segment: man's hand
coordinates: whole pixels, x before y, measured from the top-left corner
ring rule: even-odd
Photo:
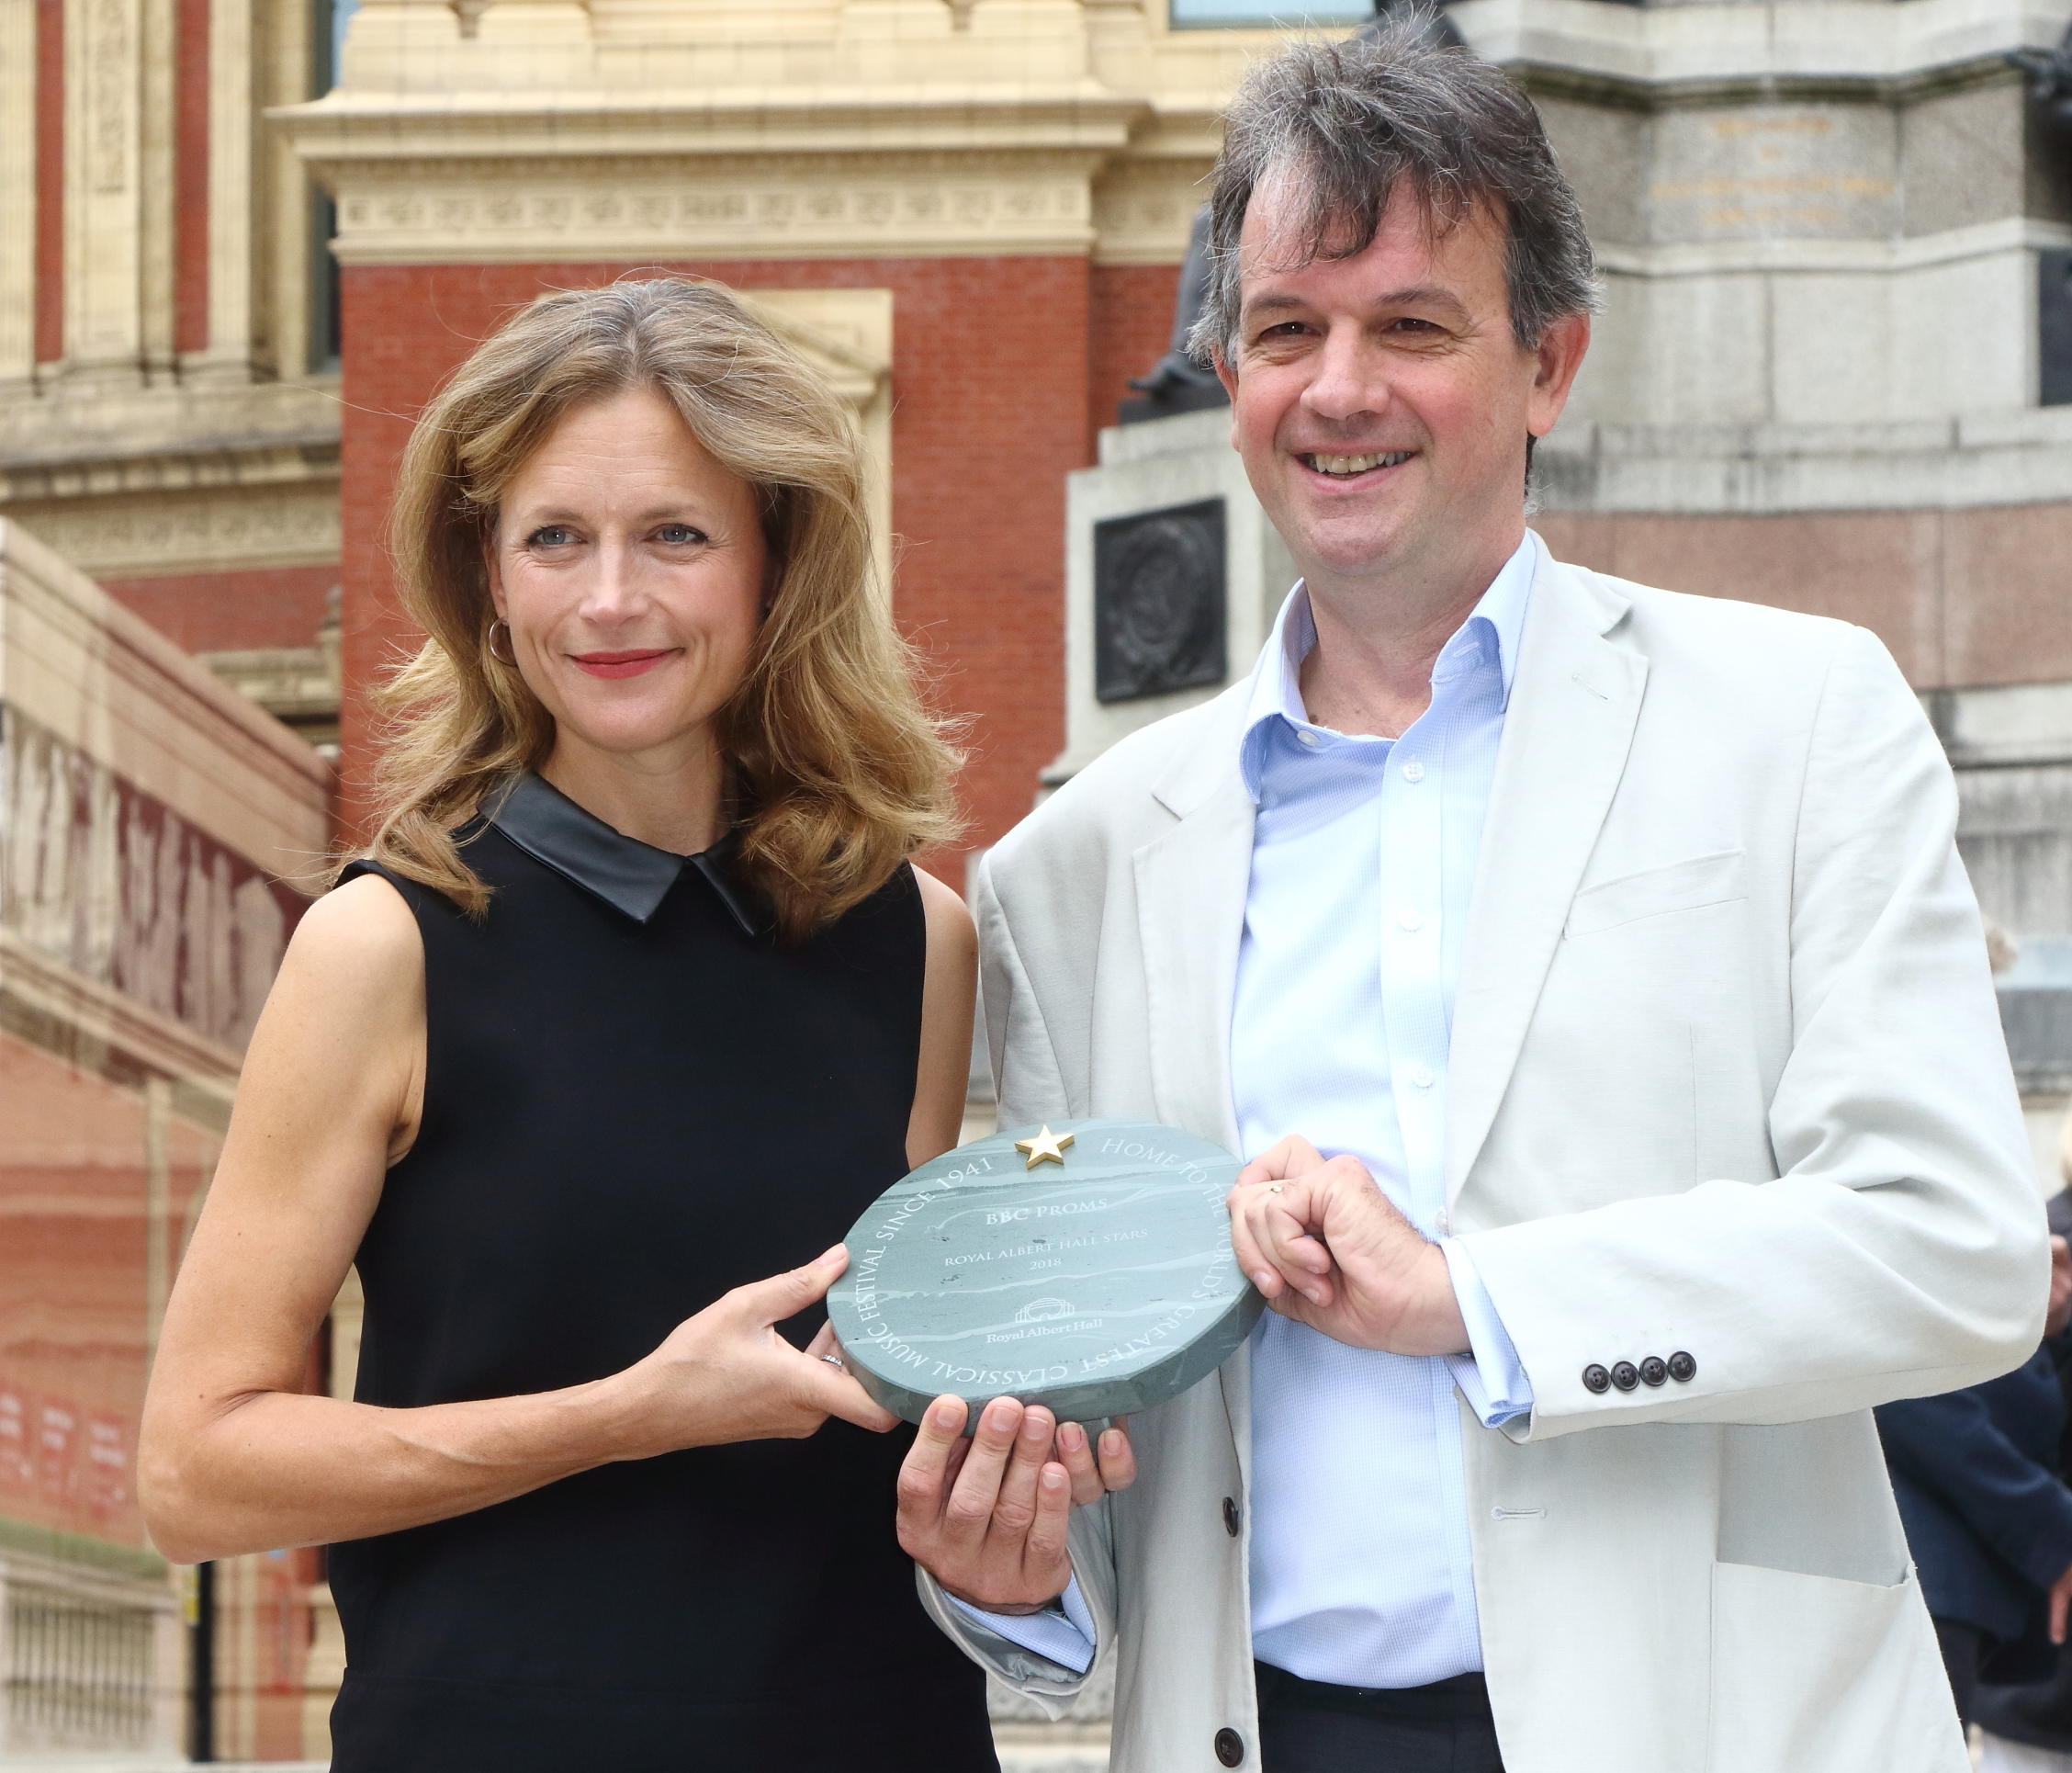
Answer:
[[[1350,1346],[1422,1356],[1465,1352],[1470,1343],[1443,1253],[1402,1216],[1357,1160],[1343,1156],[1327,1161],[1304,1139],[1284,1139],[1244,1169],[1229,1196],[1233,1248],[1240,1265],[1276,1311]]]
[[[2050,1237],[2051,1267],[2045,1328],[2045,1336],[2055,1337],[2062,1334],[2072,1321],[2072,1251],[2064,1237],[2055,1235]]]
[[[2072,1567],[2068,1567],[2048,1591],[2048,1621],[2050,1640],[2053,1643],[2061,1645],[2066,1642],[2068,1607],[2072,1607]]]
[[[987,1404],[971,1438],[961,1435],[967,1409],[960,1398],[945,1395],[931,1405],[903,1466],[897,1485],[900,1545],[952,1596],[984,1610],[1012,1615],[1037,1612],[1063,1593],[1072,1576],[1065,1535],[1070,1510],[1134,1482],[1134,1456],[1123,1427],[1104,1430],[1096,1448],[1078,1423],[1057,1425],[1048,1410],[1003,1396]]]

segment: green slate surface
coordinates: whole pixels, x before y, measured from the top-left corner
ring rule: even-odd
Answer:
[[[1052,1132],[1075,1135],[1063,1161],[1028,1169],[1015,1145],[1041,1129],[1018,1127],[963,1146],[915,1171],[879,1198],[847,1236],[850,1265],[828,1296],[828,1314],[853,1372],[882,1406],[917,1423],[936,1395],[955,1393],[974,1406],[1003,1394],[1053,1409],[1061,1420],[1088,1421],[1149,1407],[1175,1396],[1218,1367],[1244,1339],[1265,1303],[1233,1259],[1224,1198],[1242,1166],[1215,1144],[1152,1122],[1100,1119],[1051,1123]]]

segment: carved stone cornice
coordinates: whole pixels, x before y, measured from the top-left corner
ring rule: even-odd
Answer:
[[[274,487],[246,483],[177,491],[110,491],[94,489],[88,496],[9,500],[4,514],[24,524],[72,564],[98,578],[168,575],[219,569],[252,569],[327,564],[340,559],[341,537],[338,487],[335,466],[328,476]],[[161,463],[169,469],[193,464],[167,457]]]
[[[1957,62],[1888,75],[1814,69],[1797,73],[1703,75],[1650,81],[1594,67],[1579,67],[1522,55],[1501,63],[1535,98],[1553,97],[1645,113],[1705,107],[1717,107],[1788,103],[1909,104],[1932,96],[2004,84],[2010,78],[2006,56],[1998,51]]]
[[[431,0],[369,0],[354,17],[338,88],[316,101],[271,112],[296,152],[340,200],[339,257],[348,263],[427,263],[557,258],[924,256],[1072,254],[1115,263],[1172,263],[1183,254],[1195,180],[1218,148],[1221,111],[1247,61],[1278,46],[1283,31],[1166,29],[1162,8],[1129,0],[790,0],[762,6],[651,0],[548,9],[558,23],[541,37],[539,6],[495,0],[462,19]]]
[[[335,723],[341,695],[338,650],[333,645],[227,650],[197,655],[220,681],[244,695],[279,720],[295,723],[323,721]]]
[[[698,90],[482,94],[477,103],[456,105],[452,94],[334,92],[319,100],[270,111],[302,157],[321,172],[338,162],[471,157],[498,161],[624,154],[696,155],[810,153],[842,156],[934,151],[1120,149],[1153,110],[1149,97],[1115,92],[1088,78],[1053,85],[719,85]]]
[[[1477,53],[1540,80],[1571,82],[1604,99],[1622,92],[1645,102],[1696,102],[1847,95],[1887,102],[2002,76],[2006,53],[2055,38],[2065,28],[2062,7],[2034,0],[1825,0],[1822,5],[1547,6],[1540,0],[1453,0],[1447,13]]]
[[[1207,197],[1207,176],[1212,165],[1212,157],[1128,160],[1111,165],[1094,186],[1095,259],[1105,264],[1171,265],[1184,257],[1192,219]]]
[[[338,192],[340,230],[335,250],[343,263],[461,263],[476,261],[873,255],[975,255],[1088,251],[1095,239],[1088,182],[1098,154],[1056,149],[1024,155],[918,153],[571,157],[458,166],[442,160],[318,163]]]
[[[64,383],[0,403],[0,502],[133,488],[210,485],[334,477],[340,415],[335,380],[179,387],[89,392]]]
[[[204,441],[190,448],[121,453],[112,450],[53,457],[42,461],[0,464],[0,506],[14,507],[32,503],[144,493],[187,492],[231,488],[263,488],[308,483],[335,488],[339,471],[338,438],[319,435],[290,443]]]

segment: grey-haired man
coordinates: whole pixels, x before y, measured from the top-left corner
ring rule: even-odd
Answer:
[[[974,884],[1004,1121],[1146,1114],[1222,1140],[1253,1158],[1232,1197],[1234,1245],[1277,1309],[1222,1373],[1139,1420],[1093,1464],[1081,1439],[998,1400],[959,1455],[956,1408],[923,1427],[903,1477],[899,1527],[943,1627],[1026,1692],[1068,1696],[1097,1654],[1117,1657],[1116,1773],[1236,1767],[1332,1773],[1957,1773],[1967,1762],[1881,1462],[1870,1406],[2005,1372],[2035,1346],[2048,1257],[1973,902],[1954,850],[1953,782],[1916,700],[1875,638],[1844,625],[1623,583],[1555,562],[1523,524],[1527,449],[1556,423],[1588,343],[1593,277],[1580,216],[1528,104],[1492,68],[1398,33],[1368,44],[1301,47],[1254,71],[1231,116],[1212,204],[1216,269],[1201,335],[1223,376],[1249,480],[1304,572],[1250,679],[1114,748],[997,846]]]

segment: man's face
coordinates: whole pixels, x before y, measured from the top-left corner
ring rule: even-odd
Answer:
[[[1221,372],[1233,398],[1233,437],[1258,498],[1313,587],[1417,578],[1443,585],[1460,574],[1492,574],[1522,535],[1525,439],[1553,427],[1588,341],[1586,316],[1558,322],[1537,350],[1520,347],[1510,325],[1501,220],[1481,207],[1449,229],[1430,228],[1406,181],[1395,189],[1373,242],[1354,257],[1301,262],[1301,189],[1284,181],[1264,183],[1249,203],[1240,243],[1241,322]]]

